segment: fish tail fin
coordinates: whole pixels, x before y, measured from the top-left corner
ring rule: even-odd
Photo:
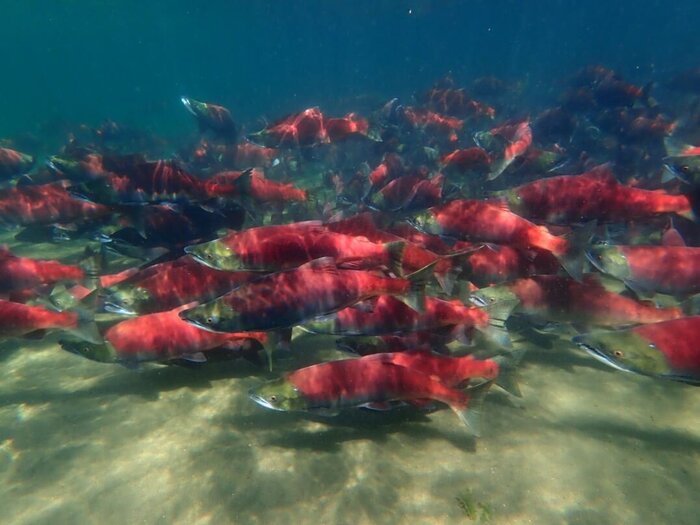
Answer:
[[[263,348],[267,357],[269,371],[271,372],[273,368],[273,354],[279,343],[281,339],[280,334],[274,331],[269,331],[271,332],[267,332],[267,336],[264,341],[262,341]]]
[[[700,314],[700,294],[696,294],[691,296],[680,304],[681,308],[686,315],[696,315]]]
[[[499,364],[499,374],[494,383],[507,392],[517,397],[522,398],[522,393],[515,374],[517,367],[525,353],[524,349],[512,352],[508,355],[497,356],[492,359]]]
[[[100,247],[96,250],[90,246],[87,246],[78,264],[80,268],[84,271],[85,276],[83,285],[92,290],[96,289],[100,287],[100,275],[106,272],[108,264],[107,262],[106,247],[104,243],[100,243]]]
[[[506,327],[506,322],[515,308],[520,302],[516,300],[504,300],[497,301],[487,306],[486,310],[489,316],[489,322],[487,326],[479,329],[479,330],[486,340],[502,348],[512,348],[512,344],[511,339]]]
[[[667,156],[674,156],[681,155],[684,150],[688,149],[689,145],[678,138],[674,136],[666,136],[663,140],[666,151]]]
[[[94,317],[92,313],[86,310],[81,310],[74,310],[78,317],[77,326],[69,330],[69,332],[79,339],[95,344],[102,344],[104,341],[94,320]]]
[[[461,268],[451,265],[449,269],[436,269],[435,273],[435,277],[440,287],[446,294],[451,295],[458,278],[462,270]]]
[[[589,244],[597,225],[595,221],[592,221],[576,229],[565,237],[568,247],[565,253],[556,257],[564,269],[572,278],[580,282],[582,281],[586,259],[585,253],[586,249]]]
[[[402,300],[410,307],[419,312],[423,312],[425,308],[425,288],[431,276],[432,278],[434,267],[439,260],[436,260],[406,277],[410,282],[410,289],[407,295]]]
[[[492,181],[498,178],[506,169],[512,161],[512,159],[508,159],[504,156],[493,160],[490,172],[488,173],[487,180]]]
[[[688,211],[681,214],[680,215],[692,221],[697,222],[700,215],[700,184],[694,184],[693,186],[687,194],[690,203],[691,209]]]
[[[393,241],[386,244],[388,259],[388,264],[390,271],[399,277],[403,277],[403,263],[404,255],[407,243],[404,241]]]
[[[468,396],[468,402],[457,405],[451,405],[451,408],[466,428],[469,434],[478,438],[481,434],[481,421],[482,417],[483,401],[492,383],[489,381],[470,390]]]

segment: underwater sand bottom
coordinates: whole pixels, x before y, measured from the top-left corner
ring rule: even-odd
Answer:
[[[383,414],[360,410],[329,419],[268,411],[248,401],[247,390],[268,375],[245,361],[234,361],[194,370],[157,366],[138,372],[91,362],[63,352],[52,337],[41,342],[7,341],[0,346],[0,502],[4,523],[132,523],[233,524],[306,523],[350,524],[377,523],[464,523],[542,524],[697,523],[700,480],[700,391],[693,387],[623,374],[610,370],[565,344],[550,350],[532,349],[519,371],[524,398],[519,404],[494,391],[484,404],[483,436],[476,441],[468,437],[449,409],[426,415],[409,408]],[[278,362],[280,368],[304,365],[332,354],[306,346],[297,344],[298,360]],[[481,516],[466,512],[460,502],[482,510]]]

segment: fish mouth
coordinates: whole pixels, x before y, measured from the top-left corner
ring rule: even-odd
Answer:
[[[584,336],[577,336],[572,339],[573,343],[584,350],[595,359],[617,370],[625,372],[633,372],[632,370],[619,364],[597,348],[585,342]]]
[[[196,245],[190,245],[192,246],[187,246],[182,250],[198,263],[210,268],[215,269],[221,269],[216,267],[212,262],[203,257],[198,253],[196,249]]]
[[[187,313],[194,309],[181,311],[178,315],[182,320],[198,328],[207,332],[218,333],[222,333],[221,331],[213,329],[211,326],[196,318]]]
[[[589,250],[585,250],[585,255],[586,259],[599,271],[603,272],[603,266],[600,259],[600,256]]]
[[[469,297],[469,301],[474,305],[481,308],[485,308],[485,307],[489,306],[489,302],[483,297],[478,295],[472,295]]]
[[[192,115],[196,116],[196,113],[192,106],[191,100],[186,97],[181,97],[181,101],[186,108]]]
[[[104,309],[106,312],[123,315],[138,315],[135,311],[127,308],[122,305],[117,304],[112,302],[106,301],[104,305]]]
[[[73,354],[76,355],[81,355],[79,351],[77,349],[74,342],[65,340],[59,340],[59,344],[63,350]]]
[[[673,164],[674,157],[667,157],[662,160],[667,171],[674,177],[686,184],[690,184],[691,182],[686,174],[684,173]]]
[[[256,403],[261,406],[265,408],[277,411],[284,411],[284,410],[271,404],[267,399],[258,394],[252,389],[248,393],[249,398]]]

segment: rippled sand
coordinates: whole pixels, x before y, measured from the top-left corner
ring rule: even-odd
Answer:
[[[700,507],[700,389],[631,375],[610,370],[564,342],[551,349],[531,347],[519,371],[524,400],[515,402],[500,392],[489,394],[484,406],[483,436],[476,441],[467,436],[450,409],[426,414],[407,408],[388,413],[356,411],[325,419],[268,411],[248,401],[247,390],[270,374],[244,360],[209,365],[196,370],[155,366],[136,372],[116,366],[94,363],[62,351],[52,335],[42,341],[8,341],[0,344],[0,505],[3,523],[181,523],[185,524],[268,523],[477,523],[461,509],[458,498],[490,511],[482,523],[541,524],[697,523]],[[341,354],[329,353],[330,340],[297,339],[293,358],[277,361],[277,372]]]

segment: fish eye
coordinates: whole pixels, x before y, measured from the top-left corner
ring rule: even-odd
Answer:
[[[275,402],[277,401],[277,396],[275,395],[271,395],[269,399],[270,401]]]
[[[613,353],[614,356],[618,358],[620,358],[624,357],[624,353],[620,350],[615,350]]]
[[[210,316],[206,318],[206,323],[210,325],[214,324],[214,318]]]
[[[691,170],[690,169],[688,165],[685,165],[681,166],[681,171],[685,173],[687,173]]]

